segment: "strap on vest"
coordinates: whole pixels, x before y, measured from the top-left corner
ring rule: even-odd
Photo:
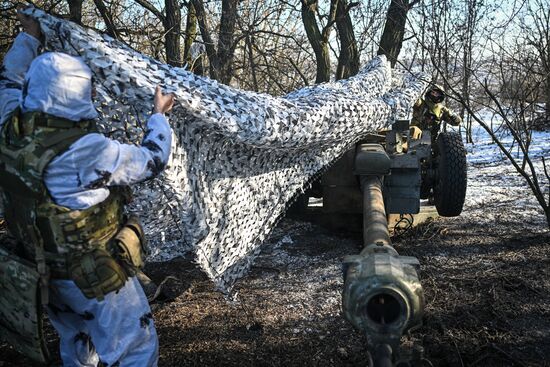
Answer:
[[[27,226],[27,230],[35,246],[35,260],[37,268],[37,271],[40,276],[40,288],[41,302],[45,307],[49,302],[49,269],[46,265],[46,260],[43,243],[41,239],[37,238],[35,234],[37,230],[36,226],[29,224]]]
[[[32,196],[38,199],[47,193],[42,181],[43,171],[53,158],[65,151],[75,142],[90,132],[90,129],[79,128],[78,123],[62,119],[54,118],[45,114],[34,112],[22,114],[17,109],[12,114],[2,133],[3,143],[0,159],[4,164],[0,166],[0,185],[6,189],[20,195],[28,197],[29,191],[33,192]],[[65,128],[36,130],[35,122],[43,122],[51,126],[57,124]],[[94,122],[84,121],[80,124],[89,124]]]
[[[85,253],[80,260],[82,268],[83,274],[90,286],[96,298],[100,301],[104,299],[104,293],[101,287],[101,283],[97,275],[96,271],[97,265],[93,256],[92,253]]]
[[[64,144],[61,145],[60,148],[68,148],[72,143],[88,133],[87,131],[77,128],[68,129],[68,130],[53,132],[48,134],[39,144],[45,148],[50,148],[59,145],[63,142]]]
[[[0,169],[1,173],[0,176],[0,186],[6,191],[11,192],[21,197],[33,198],[37,199],[43,194],[38,192],[34,191],[29,187],[21,182],[21,178],[9,172],[4,169],[5,164],[2,162],[0,165]]]
[[[20,113],[20,123],[23,127],[23,132],[27,129],[32,129],[35,127],[42,127],[60,129],[70,129],[76,127],[82,129],[95,129],[95,120],[88,120],[72,121],[67,119],[61,118],[41,112],[34,111],[30,112]]]

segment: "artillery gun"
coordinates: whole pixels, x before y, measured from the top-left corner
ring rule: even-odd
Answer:
[[[349,226],[353,218],[362,213],[363,249],[359,254],[347,256],[344,260],[344,270],[343,311],[346,318],[356,329],[365,334],[375,366],[408,366],[412,357],[401,353],[400,340],[404,333],[421,325],[424,305],[423,289],[418,276],[419,262],[415,257],[400,256],[392,246],[388,223],[394,216],[415,215],[421,220],[434,214],[433,206],[421,206],[421,199],[428,199],[428,204],[434,204],[439,215],[448,217],[457,216],[461,213],[464,202],[466,189],[466,163],[465,152],[460,135],[452,132],[441,132],[433,140],[429,131],[422,131],[416,127],[409,127],[409,120],[397,120],[390,130],[370,135],[345,154],[321,179],[323,206],[317,217],[321,222],[337,228]]]

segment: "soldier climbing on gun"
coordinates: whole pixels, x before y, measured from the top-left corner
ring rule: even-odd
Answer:
[[[458,126],[462,122],[461,118],[444,105],[445,93],[442,88],[436,85],[432,85],[427,90],[423,98],[420,98],[413,107],[413,116],[411,122],[411,126],[416,126],[422,130],[429,130],[432,138],[432,142],[435,142],[441,127],[441,122],[449,123],[454,126]]]
[[[147,299],[136,277],[143,260],[144,242],[142,229],[137,219],[124,215],[128,186],[157,176],[167,163],[171,147],[171,129],[164,114],[172,108],[175,97],[165,94],[157,87],[154,97],[154,106],[141,146],[122,144],[97,132],[95,119],[98,115],[92,101],[92,72],[80,58],[57,52],[40,53],[42,34],[38,22],[18,12],[18,18],[25,29],[17,37],[4,59],[0,75],[0,185],[9,232],[18,242],[14,253],[0,246],[0,335],[37,360],[46,360],[40,327],[40,299],[47,310],[52,324],[60,336],[60,353],[64,366],[156,366],[158,358],[158,340]],[[34,285],[36,291],[26,291]],[[35,323],[25,322],[34,317]]]

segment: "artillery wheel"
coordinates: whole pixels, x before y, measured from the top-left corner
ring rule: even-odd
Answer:
[[[443,132],[438,135],[437,142],[437,170],[436,181],[434,187],[434,197],[435,205],[439,215],[446,217],[458,216],[462,211],[465,199],[467,184],[466,152],[460,134],[449,132]]]

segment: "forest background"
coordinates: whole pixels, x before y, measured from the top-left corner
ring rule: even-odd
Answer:
[[[550,154],[550,0],[495,1],[463,0],[239,0],[166,0],[155,2],[144,0],[36,0],[37,7],[107,33],[147,55],[241,89],[282,95],[304,86],[350,76],[376,54],[386,54],[394,66],[427,73],[429,80],[443,86],[449,96],[447,104],[465,120],[459,128],[468,152],[468,189],[464,211],[460,217],[436,220],[392,240],[400,254],[418,257],[426,300],[424,324],[410,339],[414,342],[422,341],[426,356],[435,366],[547,366],[550,353],[550,236],[550,178],[547,163]],[[160,338],[161,366],[190,365],[364,365],[368,352],[365,337],[354,331],[341,315],[342,258],[360,250],[362,237],[332,232],[312,224],[286,219],[274,231],[248,276],[237,285],[240,302],[231,304],[213,289],[211,282],[187,259],[148,264],[146,271],[158,284],[169,275],[178,279],[168,284],[174,294],[171,299],[151,304]],[[17,2],[1,0],[0,9],[0,60],[19,31],[15,16]],[[31,365],[6,344],[0,344],[0,366]],[[51,350],[57,349],[57,339],[50,327],[47,338]]]
[[[539,204],[550,227],[550,194],[548,170],[544,157],[533,156],[530,150],[534,132],[550,128],[550,0],[515,0],[511,1],[481,0],[265,0],[40,0],[33,4],[47,11],[108,34],[139,51],[162,61],[246,90],[282,95],[307,85],[346,78],[357,73],[361,65],[378,54],[385,54],[394,66],[426,73],[431,82],[441,85],[449,96],[448,105],[456,110],[464,121],[460,129],[466,143],[473,143],[472,126],[479,125],[484,128],[509,162],[523,178]],[[19,30],[15,16],[17,1],[3,0],[0,7],[0,57],[7,51]]]

